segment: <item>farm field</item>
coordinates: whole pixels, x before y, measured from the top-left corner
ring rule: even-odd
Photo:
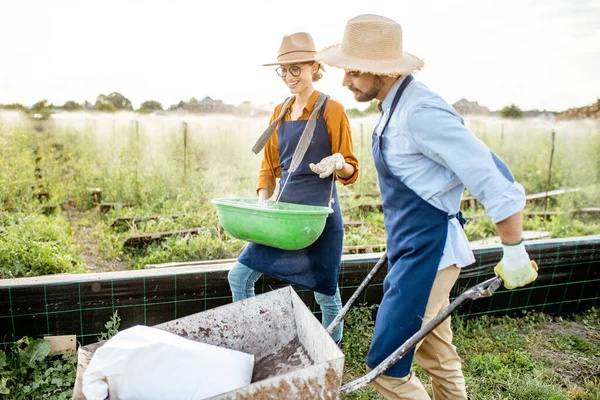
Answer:
[[[212,197],[254,196],[254,186],[261,157],[251,154],[250,149],[268,122],[267,118],[247,118],[226,116],[156,115],[80,113],[55,114],[49,121],[35,121],[15,112],[0,112],[0,278],[140,269],[153,264],[236,258],[245,243],[230,237],[220,229]],[[470,394],[475,399],[600,399],[599,382],[600,323],[596,309],[579,315],[563,319],[532,313],[519,318],[457,318],[453,323]],[[544,237],[559,238],[600,234],[600,123],[588,120],[555,122],[547,119],[511,120],[467,117],[466,124],[507,163],[528,194],[555,193],[561,189],[576,189],[548,197],[531,198],[525,210],[524,228]],[[351,251],[368,251],[386,242],[382,214],[378,209],[376,174],[371,157],[371,134],[376,116],[351,119],[355,152],[361,163],[359,180],[350,187],[338,187],[346,226],[345,245]],[[0,392],[12,399],[70,398],[75,361],[67,356],[39,358],[20,374],[21,354],[29,354],[26,341],[0,355]],[[370,338],[371,309],[359,306],[350,314],[342,348],[346,356],[346,381],[364,373],[363,365]],[[463,212],[469,221],[465,228],[469,240],[491,240],[496,230],[479,203],[464,201]],[[346,396],[353,399],[380,399],[372,387]]]
[[[137,116],[133,113],[102,114],[66,113],[56,115],[49,121],[32,121],[15,112],[3,112],[0,116],[0,230],[0,277],[5,278],[69,272],[92,272],[142,268],[148,264],[234,258],[245,245],[221,232],[211,199],[216,197],[253,196],[261,155],[252,155],[250,148],[268,121],[264,118],[176,116],[168,115]],[[506,120],[489,118],[467,119],[467,125],[507,163],[528,194],[574,188],[579,190],[556,196],[529,201],[525,213],[525,229],[544,233],[545,237],[565,237],[600,233],[598,212],[577,213],[572,211],[600,207],[600,124],[589,120],[555,122],[542,119]],[[385,244],[382,214],[373,206],[380,202],[370,148],[372,130],[376,117],[351,120],[356,155],[361,162],[359,180],[350,187],[337,186],[347,227],[345,241],[346,247]],[[463,212],[470,220],[465,229],[470,240],[481,240],[495,235],[495,229],[481,206],[474,202],[464,202]],[[140,234],[194,230],[153,240],[139,239]]]

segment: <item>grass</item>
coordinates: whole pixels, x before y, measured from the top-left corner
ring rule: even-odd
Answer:
[[[454,342],[462,359],[468,394],[475,400],[568,400],[600,400],[600,315],[597,310],[592,309],[579,315],[563,318],[536,313],[523,314],[520,318],[483,316],[469,319],[459,316],[453,318]],[[75,378],[76,357],[72,355],[49,355],[49,342],[23,338],[5,352],[0,351],[0,392],[6,400],[29,399],[70,399]],[[374,306],[358,306],[351,309],[346,319],[342,348],[345,356],[344,384],[366,373],[364,363],[372,335]],[[383,399],[370,384],[361,390],[345,395],[343,399],[366,400]],[[119,317],[115,313],[106,324],[106,330],[102,337],[109,337],[116,333],[119,326]],[[431,385],[425,372],[415,364],[415,370],[431,396]]]
[[[24,118],[0,119],[0,211],[3,216],[0,220],[0,244],[6,255],[0,259],[0,275],[5,277],[67,272],[99,271],[142,267],[146,264],[237,257],[244,244],[221,233],[215,209],[208,201],[214,197],[235,195],[254,196],[254,184],[261,157],[245,158],[254,140],[262,131],[265,120],[249,118],[193,118],[189,120],[185,145],[181,121],[172,117],[141,116],[136,125],[133,114],[123,113],[103,117],[83,114],[78,118],[44,121],[41,131]],[[529,204],[526,211],[567,211],[575,208],[595,206],[600,195],[600,137],[597,124],[562,123],[553,127],[557,130],[552,172],[549,180],[549,168],[552,127],[544,122],[534,121],[470,120],[474,132],[510,165],[516,177],[529,193],[564,187],[586,187],[583,191],[568,194],[541,204]],[[355,205],[380,202],[380,198],[343,196],[340,200],[346,221],[360,221],[364,225],[346,229],[345,246],[385,243],[382,213],[375,211],[360,211]],[[370,150],[370,132],[375,121],[371,119],[352,119],[355,151],[361,162],[359,181],[348,187],[338,187],[340,194],[377,193],[377,180]],[[524,219],[525,229],[551,232],[551,237],[565,237],[592,234],[600,231],[598,219],[564,214]],[[137,249],[124,249],[123,242],[130,235],[198,227],[207,228],[200,235],[188,237],[173,237],[163,242]],[[469,240],[483,239],[496,234],[495,225],[487,218],[471,218],[465,229]],[[134,208],[117,208],[104,215],[98,214],[88,188],[102,188],[103,202],[135,202]],[[164,217],[114,229],[109,226],[115,218],[122,216],[173,215],[185,215],[176,219]],[[35,252],[21,245],[19,229],[26,231]],[[466,212],[467,217],[485,213],[482,207]],[[6,257],[19,261],[13,266]],[[47,206],[59,206],[53,213]],[[48,198],[38,195],[48,191]]]
[[[19,213],[1,213],[0,218],[0,278],[5,278],[25,276],[33,276],[69,272],[83,272],[85,268],[82,257],[78,252],[74,241],[72,237],[68,221],[61,215],[53,216],[35,215],[37,214],[27,215]]]
[[[536,313],[526,314],[520,318],[508,317],[491,317],[485,316],[469,319],[460,316],[453,319],[454,343],[462,360],[468,394],[474,399],[490,400],[503,399],[527,400],[600,399],[600,315],[597,310],[593,309],[585,313],[568,318],[553,317]],[[372,327],[370,323],[371,308],[354,308],[349,315],[342,349],[346,355],[345,382],[365,374],[364,361],[368,349]],[[343,398],[361,400],[381,398],[371,386],[348,395]],[[417,365],[416,372],[432,396],[431,387],[427,375]]]

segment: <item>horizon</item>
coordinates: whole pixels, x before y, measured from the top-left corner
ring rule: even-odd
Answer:
[[[290,94],[271,67],[261,67],[262,63],[274,61],[283,34],[301,31],[311,32],[318,50],[341,41],[346,21],[361,13],[375,13],[393,19],[402,25],[404,50],[425,60],[425,67],[414,76],[452,104],[463,98],[496,111],[513,103],[523,110],[545,110],[557,112],[593,104],[600,95],[600,81],[597,77],[600,55],[600,3],[590,0],[552,0],[545,2],[510,0],[500,3],[460,0],[450,4],[440,0],[426,0],[417,4],[390,2],[367,4],[354,0],[329,2],[313,7],[279,7],[280,3],[270,0],[250,2],[235,0],[210,4],[210,9],[202,4],[176,0],[169,2],[131,0],[124,4],[108,0],[99,7],[74,0],[59,0],[51,3],[36,0],[28,2],[13,2],[0,6],[0,36],[7,38],[0,53],[4,62],[0,68],[0,104],[20,103],[29,107],[43,98],[56,105],[71,101],[95,103],[97,95],[119,92],[130,100],[136,110],[146,100],[157,100],[165,108],[194,97],[201,99],[207,96],[237,106],[246,100],[255,105],[277,104]],[[369,103],[357,103],[347,89],[341,86],[343,72],[327,66],[324,78],[314,86],[343,104],[346,109],[365,109]]]
[[[108,96],[115,93],[122,95],[125,99],[129,100],[128,96],[120,92],[112,92],[110,93],[101,93],[92,101],[86,100],[82,102],[78,102],[74,100],[67,100],[67,102],[74,101],[84,108],[80,110],[63,110],[62,108],[66,102],[59,104],[54,103],[48,99],[43,98],[38,101],[47,101],[50,109],[54,110],[58,110],[62,112],[71,112],[94,111],[94,107],[97,98],[103,95]],[[231,106],[238,108],[244,104],[248,104],[262,110],[269,111],[277,105],[273,102],[261,104],[256,104],[250,101],[244,101],[238,104],[230,104],[220,99],[208,95],[202,98],[194,98],[198,103],[208,98],[216,102],[221,101],[224,106]],[[561,113],[572,109],[581,107],[572,107],[562,110],[538,109],[523,109],[515,104],[508,104],[505,106],[511,106],[515,105],[520,108],[522,112],[534,112]],[[493,109],[475,100],[470,100],[463,97],[454,102],[448,103],[452,106],[463,100],[476,105],[486,108],[492,113],[498,113],[503,108]],[[162,110],[157,110],[161,112],[176,112],[180,111],[178,108],[174,109],[169,108],[176,106],[181,102],[191,104],[191,99],[186,100],[182,99],[174,104],[164,104],[158,101],[162,105]],[[373,100],[369,102],[357,103],[360,107],[346,107],[345,110],[356,109],[363,111],[373,102],[378,100]],[[21,105],[30,109],[37,102],[32,104],[12,103],[0,103],[0,110],[3,110],[2,106],[8,106]],[[118,109],[112,112],[138,112],[141,107],[141,104],[136,107],[132,101],[133,110]],[[97,112],[108,112],[103,110],[97,110]],[[86,101],[90,108],[86,108]],[[595,104],[591,103],[583,107]],[[197,112],[187,111],[193,114]],[[155,99],[148,99],[149,102]],[[212,113],[220,113],[218,112],[209,112]],[[596,101],[600,101],[599,97]]]

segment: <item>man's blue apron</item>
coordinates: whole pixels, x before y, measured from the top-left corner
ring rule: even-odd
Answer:
[[[421,327],[427,303],[443,252],[446,240],[449,219],[454,217],[426,202],[389,171],[381,152],[386,143],[385,130],[403,92],[413,78],[410,74],[402,83],[393,101],[388,117],[379,137],[374,131],[372,149],[382,195],[385,227],[387,234],[388,273],[384,281],[384,294],[377,315],[373,337],[367,360],[368,367],[374,368],[397,349]],[[385,376],[402,377],[409,375],[414,354],[414,348],[392,367],[386,371]]]
[[[316,242],[305,249],[290,251],[253,243],[249,243],[239,258],[238,261],[251,269],[326,295],[334,295],[337,287],[340,268],[344,233],[342,217],[336,190],[334,186],[333,195],[335,202],[332,206],[334,212],[329,215],[323,232]],[[325,157],[332,155],[331,144],[323,114],[326,104],[326,100],[321,109],[311,143],[299,167],[291,176],[279,201],[307,205],[328,206],[332,182],[331,178],[322,179],[308,168],[310,163],[317,163]],[[280,189],[289,177],[288,171],[295,149],[308,121],[304,120],[282,122],[277,132],[282,175],[280,182]]]

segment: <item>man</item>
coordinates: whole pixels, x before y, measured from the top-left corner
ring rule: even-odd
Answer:
[[[457,278],[461,268],[475,261],[461,224],[459,210],[461,195],[465,186],[483,205],[496,226],[503,245],[503,257],[495,270],[509,289],[529,284],[537,278],[537,265],[529,259],[522,241],[522,209],[525,203],[524,189],[513,177],[506,165],[466,128],[461,117],[441,97],[413,79],[411,72],[422,68],[423,60],[402,51],[402,27],[392,20],[376,15],[360,15],[347,23],[342,43],[325,49],[316,56],[318,61],[346,70],[343,85],[352,91],[357,101],[367,102],[377,98],[382,114],[373,134],[373,153],[382,195],[385,226],[387,233],[388,272],[384,282],[384,295],[378,311],[373,337],[367,360],[368,368],[374,368],[449,304],[449,293]],[[431,377],[435,399],[467,399],[460,359],[452,342],[450,320],[446,319],[414,349],[374,382],[378,392],[388,399],[429,399],[424,387],[411,371],[413,356]]]

